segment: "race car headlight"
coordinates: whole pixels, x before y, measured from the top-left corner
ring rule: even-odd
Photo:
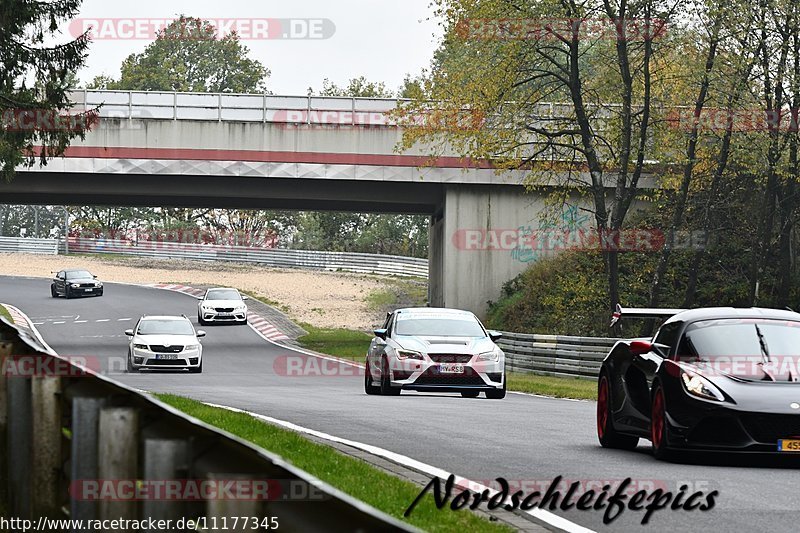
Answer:
[[[101,287],[103,286],[102,283],[98,282],[95,282],[95,287]]]
[[[495,362],[498,361],[502,352],[497,346],[495,349],[489,352],[485,352],[478,355],[478,360],[485,361],[491,361]]]
[[[80,284],[78,283],[72,283],[71,286],[73,288],[79,288],[80,286]]]
[[[148,346],[144,344],[133,344],[134,349],[144,350],[148,349]]]
[[[683,370],[681,373],[681,379],[686,391],[691,394],[705,399],[717,401],[723,401],[724,397],[720,390],[707,379],[700,375],[689,371]]]
[[[409,359],[413,359],[422,360],[424,359],[421,353],[416,351],[404,350],[397,350],[397,357],[402,360]]]
[[[237,311],[244,311],[246,310],[246,306],[244,305],[240,305],[242,306],[238,306],[234,309]]]

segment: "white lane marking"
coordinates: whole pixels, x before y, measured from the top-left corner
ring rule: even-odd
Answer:
[[[320,431],[314,430],[286,421],[240,409],[211,403],[202,402],[206,405],[232,411],[247,414],[257,419],[277,425],[291,430],[320,438],[328,441],[346,445],[389,460],[426,474],[445,480],[452,474],[445,470],[419,461],[404,455],[393,452],[379,447],[331,435]],[[539,520],[560,530],[570,533],[595,533],[594,531],[577,524],[546,510],[537,507],[524,512]],[[482,492],[487,489],[490,495],[496,495],[498,491],[463,477],[455,475],[455,485],[476,492]]]
[[[53,321],[52,324],[63,324],[66,322],[64,321]]]
[[[131,318],[121,318],[117,319],[117,321],[129,321],[133,319]]]
[[[97,319],[99,320],[95,320],[95,322],[108,322],[111,320],[109,319]]]
[[[74,323],[86,323],[89,321],[87,320],[78,320],[74,321]]]

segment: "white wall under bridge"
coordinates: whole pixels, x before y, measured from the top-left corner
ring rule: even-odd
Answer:
[[[432,217],[430,264],[430,305],[464,308],[484,316],[487,300],[497,299],[502,285],[543,254],[507,240],[538,226],[543,204],[542,193],[526,194],[523,171],[498,173],[486,162],[467,162],[452,153],[429,160],[425,146],[402,153],[395,152],[403,131],[377,115],[395,106],[394,101],[341,98],[276,97],[259,95],[202,95],[170,93],[85,92],[89,108],[106,97],[99,124],[83,140],[72,143],[64,157],[53,160],[46,167],[21,170],[12,183],[0,183],[0,200],[4,203],[90,205],[132,205],[282,209],[426,214]],[[483,250],[459,241],[467,230],[479,230],[506,240]],[[583,211],[576,220],[567,216],[565,224],[586,224]],[[335,109],[312,119],[312,111]],[[642,186],[653,187],[653,179],[645,178]],[[292,112],[270,108],[274,104]]]

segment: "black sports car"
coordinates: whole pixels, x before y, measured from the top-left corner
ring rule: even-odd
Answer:
[[[790,311],[756,308],[705,308],[689,310],[626,309],[618,308],[614,320],[629,316],[643,318],[668,317],[652,339],[632,339],[617,342],[603,361],[598,380],[597,431],[602,447],[634,449],[640,437],[651,440],[654,456],[665,459],[679,449],[786,453],[800,451],[800,314]]]
[[[62,295],[66,298],[91,295],[98,296],[103,296],[103,284],[96,280],[97,276],[92,275],[89,271],[82,269],[68,269],[57,272],[51,283],[51,296],[55,298]]]

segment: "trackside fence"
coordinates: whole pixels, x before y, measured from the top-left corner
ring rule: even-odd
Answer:
[[[39,254],[56,255],[58,252],[58,239],[52,239],[32,238],[16,237],[0,237],[0,252],[13,253],[24,253]]]
[[[84,368],[50,350],[35,331],[0,319],[0,361],[4,370],[0,375],[0,468],[2,500],[7,502],[7,516],[33,520],[34,525],[41,517],[98,520],[130,519],[179,520],[183,518],[227,521],[225,529],[234,529],[232,517],[276,517],[281,531],[414,531],[407,525],[343,493],[285,462],[282,458],[216,428],[203,423],[147,395]],[[224,479],[238,482],[228,493],[200,490],[195,499],[104,498],[105,489],[93,491],[99,498],[84,498],[76,486],[120,481],[132,479],[137,487],[173,480],[217,483]],[[255,498],[236,491],[269,479],[269,498]],[[36,372],[7,372],[7,368],[35,368]],[[20,358],[32,359],[34,364],[19,365]],[[279,490],[291,486],[291,493]]]
[[[577,377],[587,379],[597,379],[601,363],[611,348],[619,339],[613,338],[586,337],[553,335],[529,334],[502,332],[503,336],[497,343],[506,353],[506,369],[513,372],[525,372],[566,377]]]
[[[66,249],[62,241],[61,252],[93,254],[109,253],[145,257],[213,261],[225,261],[251,263],[280,268],[298,268],[322,270],[406,276],[428,278],[428,260],[410,257],[374,254],[250,247],[244,246],[184,243],[176,242],[142,241],[135,243],[128,241],[70,237]]]

